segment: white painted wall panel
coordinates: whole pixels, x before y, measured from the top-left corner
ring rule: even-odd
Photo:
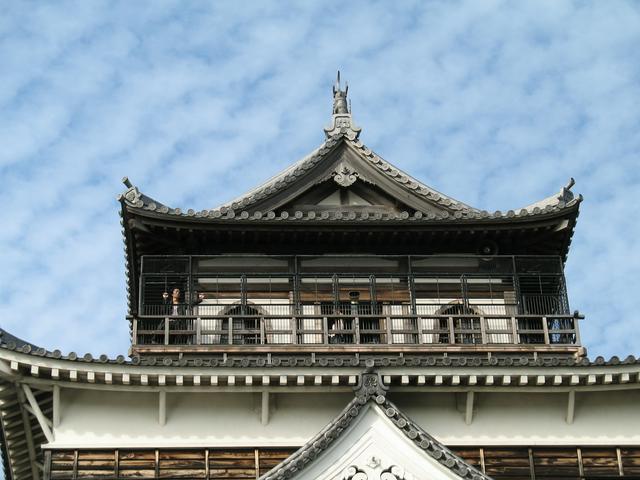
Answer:
[[[351,393],[302,393],[269,395],[272,406],[267,426],[260,422],[260,393],[168,393],[166,426],[158,423],[158,394],[70,389],[63,389],[61,395],[61,423],[55,430],[55,447],[119,446],[298,446],[303,444],[336,416],[352,398]],[[391,393],[390,398],[401,410],[444,444],[453,445],[640,445],[640,390],[620,391],[577,393],[574,424],[565,423],[568,393],[476,393],[473,420],[470,425],[464,424],[465,393]]]

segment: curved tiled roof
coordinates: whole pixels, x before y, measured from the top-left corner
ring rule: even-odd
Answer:
[[[256,354],[247,349],[247,354],[240,354],[236,357],[227,354],[175,358],[174,354],[159,358],[154,356],[134,356],[128,360],[123,354],[112,358],[105,354],[95,356],[90,353],[80,354],[72,351],[66,354],[57,349],[51,351],[15,337],[5,330],[0,329],[0,349],[19,352],[32,356],[83,363],[109,364],[143,366],[186,367],[225,367],[248,368],[279,367],[353,367],[364,366],[370,361],[377,367],[401,367],[406,366],[447,367],[578,367],[632,365],[640,364],[640,356],[629,355],[623,359],[617,356],[611,356],[608,360],[601,356],[591,359],[585,356],[577,358],[571,355],[543,354],[515,354],[511,353],[473,354],[430,353],[398,354],[333,354],[324,356],[317,354]]]
[[[316,150],[278,175],[239,198],[213,209],[197,211],[190,209],[171,208],[145,195],[125,179],[125,184],[129,186],[128,190],[119,196],[119,200],[134,210],[173,217],[180,217],[202,221],[210,220],[221,221],[284,221],[288,222],[305,221],[370,221],[477,221],[514,219],[543,216],[568,210],[578,205],[582,200],[582,196],[575,196],[570,190],[574,183],[573,179],[556,194],[520,209],[514,210],[489,212],[472,207],[445,195],[424,184],[387,162],[357,139],[350,139],[344,131],[332,136]],[[357,151],[361,157],[382,174],[391,179],[404,189],[443,209],[442,213],[425,212],[417,211],[411,215],[408,211],[387,214],[363,212],[358,214],[354,212],[326,211],[297,211],[292,214],[286,211],[279,212],[251,210],[252,206],[285,190],[329,155],[340,143],[345,143]]]

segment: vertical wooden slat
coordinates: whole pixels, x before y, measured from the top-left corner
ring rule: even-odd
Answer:
[[[116,449],[114,453],[114,476],[116,479],[119,478],[120,473],[119,470],[119,464],[120,458],[118,449]]]
[[[484,452],[484,448],[480,448],[479,450],[480,457],[481,469],[484,474],[486,474],[486,470]]]
[[[577,448],[578,465],[579,471],[579,475],[582,477],[584,477],[584,471],[582,455],[582,450],[579,448]]]
[[[624,469],[622,459],[621,452],[620,448],[616,448],[616,453],[618,464],[619,474],[620,476],[624,476]]]
[[[210,452],[209,449],[206,449],[205,452],[205,474],[206,480],[210,480],[210,463],[209,456]]]
[[[73,479],[76,480],[78,477],[78,450],[74,450],[73,472],[72,475]]]
[[[530,474],[531,480],[535,480],[535,467],[533,459],[533,452],[531,448],[528,448],[529,466],[530,470]]]
[[[260,471],[259,452],[258,448],[254,449],[255,469],[255,479],[258,480],[260,475],[259,473]]]
[[[157,448],[155,451],[155,478],[159,478],[160,474],[159,454],[159,450]]]

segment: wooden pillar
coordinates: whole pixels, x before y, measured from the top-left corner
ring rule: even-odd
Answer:
[[[160,392],[159,390],[159,417],[158,417],[160,426],[164,426],[166,423],[166,392],[165,390],[161,390]]]
[[[474,399],[475,395],[474,391],[468,391],[466,397],[465,420],[465,424],[469,425],[473,422],[473,417]]]
[[[61,407],[60,398],[61,390],[59,385],[53,384],[53,422],[54,434],[55,432],[55,428],[60,425],[61,417]]]
[[[572,390],[568,392],[567,406],[566,419],[566,424],[572,424],[574,420],[575,412],[575,397],[576,391]]]
[[[263,391],[261,394],[261,424],[266,426],[269,422],[269,415],[270,401],[269,395],[270,395],[268,391]]]

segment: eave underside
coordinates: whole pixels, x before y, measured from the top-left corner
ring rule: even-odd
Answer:
[[[130,218],[128,224],[138,255],[153,254],[214,254],[237,253],[293,254],[367,253],[376,254],[475,254],[483,241],[493,241],[499,244],[499,254],[514,255],[566,255],[575,220],[569,215],[530,222],[477,223],[427,224],[409,221],[393,222],[336,222],[323,224],[282,222],[263,223],[257,222],[221,222],[217,224],[205,224],[193,222],[168,222],[158,218],[152,218],[135,215]]]

